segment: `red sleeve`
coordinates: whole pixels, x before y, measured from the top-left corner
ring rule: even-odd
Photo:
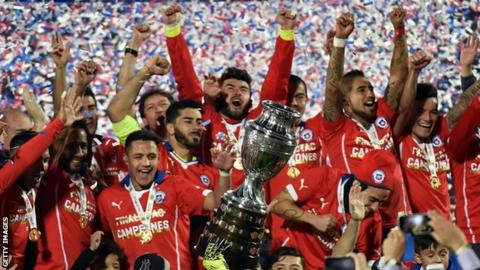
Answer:
[[[293,58],[295,46],[294,41],[286,41],[278,37],[276,41],[275,50],[267,74],[263,83],[260,95],[260,101],[267,100],[271,100],[286,104],[288,92],[288,84]]]
[[[25,170],[38,160],[53,142],[64,126],[61,120],[55,119],[47,125],[45,129],[26,143],[20,146],[14,157],[12,158],[12,162],[6,162],[4,166],[0,170],[0,195],[11,186]]]
[[[167,46],[172,64],[172,68],[179,94],[178,100],[191,99],[201,103],[203,99],[203,89],[194,69],[192,58],[185,40],[183,34],[181,34],[175,37],[167,37]]]
[[[382,220],[379,213],[374,213],[373,216],[369,217],[363,220],[360,226],[358,238],[355,248],[355,252],[360,253],[364,253],[368,260],[378,260],[381,256],[382,232]]]
[[[336,170],[325,166],[320,167],[302,172],[296,181],[286,186],[286,190],[290,195],[295,202],[301,204],[310,200],[316,196],[319,196],[319,193],[328,193],[332,187],[332,184],[338,181],[340,177]]]
[[[209,191],[206,190],[192,184],[188,180],[184,179],[175,179],[175,188],[178,193],[177,196],[178,203],[183,213],[191,215],[204,215],[205,213],[203,208],[204,202]]]
[[[341,115],[339,119],[335,122],[331,122],[325,119],[319,123],[322,125],[319,131],[320,137],[327,141],[340,132],[344,129],[346,122],[348,118],[346,116],[342,115]]]
[[[98,207],[97,217],[100,222],[102,229],[104,233],[109,234],[111,230],[111,229],[108,223],[107,216],[109,216],[108,212],[107,214],[107,209],[105,209],[105,198],[107,202],[108,201],[108,197],[106,193],[109,190],[104,190],[99,196],[97,200],[97,209]]]
[[[463,114],[451,131],[446,148],[448,152],[452,158],[458,160],[462,160],[465,155],[465,153],[469,152],[471,148],[477,137],[477,129],[480,125],[480,117],[477,116],[480,112],[480,103],[479,99],[475,96],[471,104]]]
[[[378,107],[377,112],[378,116],[382,116],[386,118],[392,128],[396,119],[396,118],[398,115],[388,104],[385,100],[384,98],[379,98],[378,101]]]

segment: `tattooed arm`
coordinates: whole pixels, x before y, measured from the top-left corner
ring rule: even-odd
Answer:
[[[337,19],[336,24],[335,37],[333,46],[327,71],[327,76],[325,102],[324,101],[323,111],[325,119],[330,122],[335,122],[342,116],[342,95],[340,89],[340,81],[343,75],[344,54],[345,50],[344,45],[336,44],[335,40],[339,41],[347,39],[352,32],[354,28],[353,14],[349,13],[344,13]]]
[[[405,16],[405,9],[396,7],[392,12],[390,16],[395,31],[394,44],[394,49],[390,67],[390,78],[384,95],[388,104],[394,111],[398,110],[400,100],[407,76],[408,72],[408,52],[403,20]]]
[[[276,214],[285,219],[296,222],[310,224],[316,229],[322,232],[335,228],[336,223],[336,219],[332,216],[328,214],[326,215],[316,215],[303,210],[297,206],[295,202],[291,196],[287,191],[282,191],[273,201],[277,202],[273,206],[271,211]]]
[[[471,102],[473,97],[479,94],[480,92],[480,79],[479,79],[471,86],[464,92],[462,93],[458,99],[456,104],[451,108],[447,114],[447,120],[449,129],[451,130],[455,125],[465,110],[467,109]]]

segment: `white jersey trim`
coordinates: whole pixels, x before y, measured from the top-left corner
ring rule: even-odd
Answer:
[[[67,270],[69,269],[68,262],[64,245],[63,234],[62,226],[60,216],[60,211],[58,205],[58,190],[59,186],[57,183],[55,186],[55,193],[54,197],[55,201],[55,208],[57,223],[59,233],[60,237],[60,244],[62,249],[62,253],[65,265],[65,269]]]

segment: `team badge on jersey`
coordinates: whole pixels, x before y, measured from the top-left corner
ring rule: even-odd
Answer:
[[[308,129],[305,129],[301,132],[300,137],[303,139],[301,140],[307,141],[311,141],[313,137],[313,133],[312,130]]]
[[[226,134],[222,132],[218,132],[216,135],[217,142],[218,141],[222,141],[226,140],[227,137]]]
[[[435,147],[439,147],[443,145],[443,143],[440,137],[438,135],[434,137],[432,141],[433,146]]]
[[[385,179],[385,173],[381,170],[375,170],[372,174],[372,179],[375,183],[379,184],[383,183],[383,182]]]
[[[388,128],[388,121],[384,118],[386,117],[378,117],[375,122],[375,125],[380,128],[384,129]]]
[[[166,197],[166,194],[162,191],[157,191],[155,195],[155,202],[156,204],[160,204],[164,202]]]
[[[210,180],[208,176],[206,175],[200,175],[200,181],[206,186],[208,186],[210,184]]]

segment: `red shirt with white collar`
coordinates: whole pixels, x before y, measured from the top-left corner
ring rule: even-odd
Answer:
[[[127,188],[130,183],[129,175],[120,183],[114,185],[104,190],[100,195],[97,202],[101,222],[103,227],[107,232],[111,232],[115,241],[123,250],[127,258],[129,269],[133,269],[134,262],[137,257],[145,253],[156,253],[168,260],[172,270],[190,269],[190,254],[188,243],[182,235],[179,226],[182,215],[199,215],[204,214],[203,206],[205,198],[209,191],[193,185],[182,177],[165,175],[159,170],[154,181],[155,199],[153,205],[152,216],[150,221],[153,237],[151,241],[142,244],[140,240],[140,234],[142,226],[132,200],[130,192]],[[134,195],[138,197],[143,209],[146,210],[149,190],[145,192],[133,191]]]
[[[372,149],[383,149],[395,153],[393,134],[393,124],[396,118],[395,112],[391,109],[383,98],[378,98],[377,118],[371,126],[370,130],[372,134],[376,134],[375,138],[367,133],[365,129],[354,120],[343,115],[335,122],[323,121],[324,125],[322,130],[326,154],[330,161],[332,167],[337,168],[341,171],[355,174],[362,165],[362,161],[365,154]],[[397,220],[399,216],[410,213],[411,209],[400,166],[398,164],[398,168],[395,172],[395,179],[393,189],[388,202],[383,205],[380,210],[385,228],[392,228],[397,225]]]

